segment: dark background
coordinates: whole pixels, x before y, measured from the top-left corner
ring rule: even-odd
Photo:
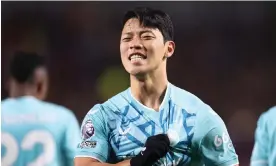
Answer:
[[[35,51],[47,57],[50,75],[50,90],[47,100],[67,107],[74,111],[80,122],[87,112],[94,104],[105,101],[109,97],[127,88],[129,84],[128,74],[123,69],[120,59],[119,44],[121,29],[121,20],[126,10],[139,6],[147,6],[164,10],[170,15],[174,23],[175,31],[176,52],[168,62],[168,71],[169,81],[179,87],[189,91],[196,95],[211,106],[224,119],[239,156],[241,165],[248,165],[253,145],[256,122],[260,114],[276,103],[276,46],[276,17],[276,2],[8,2],[1,2],[1,32],[2,36],[1,55],[2,64],[1,89],[1,96],[3,100],[8,94],[5,87],[9,72],[9,61],[16,50]]]

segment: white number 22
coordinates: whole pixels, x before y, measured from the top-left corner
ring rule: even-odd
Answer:
[[[2,165],[5,166],[11,166],[16,160],[19,154],[19,147],[23,150],[31,150],[34,146],[36,144],[42,144],[44,150],[41,155],[38,156],[35,160],[35,161],[28,163],[28,165],[26,166],[43,166],[47,164],[50,164],[54,158],[55,142],[51,134],[48,132],[44,130],[35,130],[28,132],[23,139],[20,145],[19,146],[15,138],[10,134],[6,132],[2,132],[1,134],[2,134],[1,144],[6,147],[6,152],[5,156],[2,157]]]

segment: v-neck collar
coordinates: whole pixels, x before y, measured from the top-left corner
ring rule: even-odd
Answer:
[[[165,95],[161,104],[158,111],[155,110],[144,105],[140,102],[132,95],[130,87],[128,90],[128,94],[134,107],[136,107],[137,111],[154,121],[157,125],[161,125],[160,122],[160,116],[164,114],[165,109],[164,108],[168,106],[169,101],[171,93],[171,85],[168,81],[166,90]]]

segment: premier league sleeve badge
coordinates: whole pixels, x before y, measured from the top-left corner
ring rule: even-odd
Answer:
[[[91,120],[87,120],[89,121],[86,121],[82,128],[82,138],[85,140],[91,137],[95,134],[95,130]]]

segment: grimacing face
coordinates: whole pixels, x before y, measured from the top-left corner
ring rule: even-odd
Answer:
[[[153,71],[161,66],[165,63],[164,56],[169,57],[173,54],[174,48],[174,41],[168,41],[164,44],[164,39],[162,33],[156,28],[148,28],[142,26],[137,18],[131,18],[126,22],[122,31],[120,43],[120,48],[121,58],[123,65],[128,73],[132,75],[146,74]]]

